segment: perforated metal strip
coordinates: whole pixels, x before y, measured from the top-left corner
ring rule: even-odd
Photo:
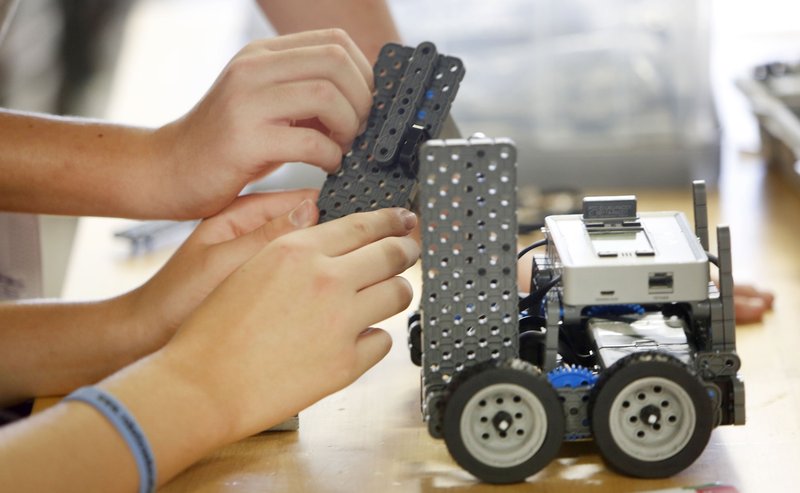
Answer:
[[[414,51],[391,106],[376,146],[376,159],[382,163],[387,163],[396,158],[404,135],[404,130],[408,128],[414,120],[414,112],[420,107],[437,61],[438,56],[435,46],[431,43],[427,42],[419,45]]]
[[[398,151],[406,142],[410,127],[416,126],[424,129],[424,135],[406,145],[404,155],[416,157],[419,144],[439,133],[464,74],[464,67],[459,59],[436,54],[435,46],[431,43],[423,43],[417,49],[388,43],[382,50],[374,69],[376,91],[366,131],[356,138],[350,152],[343,158],[340,172],[328,176],[322,188],[318,202],[321,223],[356,212],[399,206],[410,207],[417,185],[416,163],[402,163]],[[427,56],[436,56],[430,72],[416,78],[408,78],[409,67],[414,71],[423,60],[410,60],[416,51]],[[385,149],[391,146],[393,158],[381,163],[375,157],[376,142],[383,138]],[[398,92],[401,86],[412,91],[416,98],[404,106]],[[389,110],[394,108],[395,116],[390,119]],[[387,139],[393,128],[392,139]],[[401,116],[399,108],[405,108]]]
[[[423,233],[423,284],[421,308],[423,338],[422,353],[423,393],[435,392],[447,385],[456,374],[475,364],[493,359],[503,360],[519,356],[518,323],[516,187],[516,150],[509,139],[473,139],[467,140],[432,140],[423,145],[420,154],[420,204]]]

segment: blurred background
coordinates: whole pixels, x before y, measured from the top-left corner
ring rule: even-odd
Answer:
[[[781,0],[502,0],[490,3],[480,0],[392,0],[388,1],[405,44],[433,40],[441,52],[462,58],[468,71],[451,112],[464,135],[476,132],[513,138],[518,147],[520,193],[539,196],[566,191],[575,195],[594,190],[652,187],[686,187],[692,179],[706,179],[712,187],[733,173],[748,173],[768,161],[797,181],[800,144],[799,103],[800,3]],[[0,105],[8,108],[102,118],[135,125],[158,126],[182,115],[201,97],[228,60],[249,40],[274,34],[252,0],[22,0],[0,50]],[[40,221],[45,296],[58,296],[76,220],[43,216]],[[267,179],[260,187],[319,186],[325,176],[305,165],[289,165]]]

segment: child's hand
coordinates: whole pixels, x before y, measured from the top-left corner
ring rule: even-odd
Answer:
[[[744,324],[761,322],[766,312],[772,309],[774,300],[774,295],[770,292],[761,290],[751,285],[735,285],[734,290],[734,296],[735,318],[737,323]]]
[[[373,77],[371,67],[364,56],[344,31],[332,29],[294,34],[251,43],[232,59],[203,99],[184,117],[156,131],[155,138],[162,178],[169,192],[163,196],[174,204],[162,204],[164,208],[173,208],[176,217],[206,217],[216,213],[232,201],[246,184],[270,172],[284,162],[307,162],[331,173],[338,169],[342,155],[348,151],[354,138],[363,128],[372,104]]]
[[[240,197],[221,213],[203,221],[160,271],[146,283],[127,295],[131,312],[139,321],[137,338],[140,343],[132,346],[155,351],[166,343],[191,312],[229,275],[273,240],[285,233],[315,224],[317,220],[317,210],[314,204],[317,194],[315,190],[296,190],[298,191],[257,194]]]
[[[166,365],[209,398],[221,421],[230,425],[229,439],[233,440],[264,429],[289,417],[321,398],[349,384],[386,355],[391,345],[390,335],[379,329],[368,329],[371,325],[406,309],[412,298],[411,286],[400,274],[418,259],[419,249],[415,241],[407,236],[416,223],[415,215],[400,209],[386,209],[357,214],[285,235],[273,241],[224,281],[189,318],[158,356]]]

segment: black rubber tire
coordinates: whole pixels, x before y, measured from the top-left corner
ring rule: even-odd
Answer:
[[[549,464],[559,451],[564,436],[565,422],[562,405],[555,390],[537,368],[518,360],[487,367],[456,383],[445,404],[443,435],[450,454],[460,466],[482,481],[497,484],[518,483],[533,475]],[[513,397],[505,404],[509,411],[517,412],[528,404],[536,408],[545,419],[531,422],[537,415],[531,411],[528,416],[517,415],[516,439],[511,432],[514,427],[509,427],[509,443],[529,439],[522,427],[524,422],[536,428],[528,431],[534,441],[541,440],[540,444],[531,444],[535,450],[524,450],[525,444],[521,445],[523,455],[529,455],[518,462],[500,466],[488,464],[471,452],[462,433],[462,420],[471,418],[463,413],[471,411],[473,397],[490,393],[495,389],[503,389],[504,394]],[[490,439],[503,441],[507,436],[499,432]],[[491,402],[494,409],[503,406]],[[503,462],[504,457],[498,457],[498,463]]]
[[[674,475],[692,464],[705,449],[714,426],[712,401],[704,386],[687,365],[670,355],[658,352],[640,352],[625,357],[602,373],[592,391],[589,403],[589,413],[594,440],[606,463],[616,471],[633,477],[650,478],[662,478]],[[644,423],[645,419],[638,419],[650,408],[656,407],[661,417],[661,406],[676,406],[685,408],[683,413],[679,412],[674,425],[662,427],[667,422],[659,417],[654,423]],[[659,453],[658,448],[645,443],[650,436],[657,436],[656,440],[669,439],[669,433],[657,434],[676,430],[674,440],[687,442],[680,446],[668,442],[665,451]],[[645,458],[625,450],[629,444],[635,444],[640,437],[643,445],[632,445],[650,451],[655,457]],[[636,389],[636,385],[642,385],[642,392],[632,399],[626,399],[620,393]],[[658,407],[648,403],[662,398],[656,392],[668,392]],[[651,382],[666,384],[666,390],[660,385],[650,386]],[[679,449],[670,455],[666,455],[672,447]],[[622,409],[614,408],[615,400]],[[670,400],[669,388],[673,390]],[[616,434],[611,430],[616,426]],[[619,395],[622,401],[616,401]],[[620,426],[628,428],[620,430]],[[686,393],[681,393],[678,387]]]

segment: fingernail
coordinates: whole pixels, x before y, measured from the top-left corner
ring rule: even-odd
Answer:
[[[417,216],[412,212],[403,208],[400,212],[400,216],[403,222],[403,223],[407,230],[412,230],[417,224]]]
[[[299,228],[306,227],[312,225],[313,217],[313,202],[309,199],[304,199],[301,203],[294,208],[289,214],[289,219],[290,223]]]

